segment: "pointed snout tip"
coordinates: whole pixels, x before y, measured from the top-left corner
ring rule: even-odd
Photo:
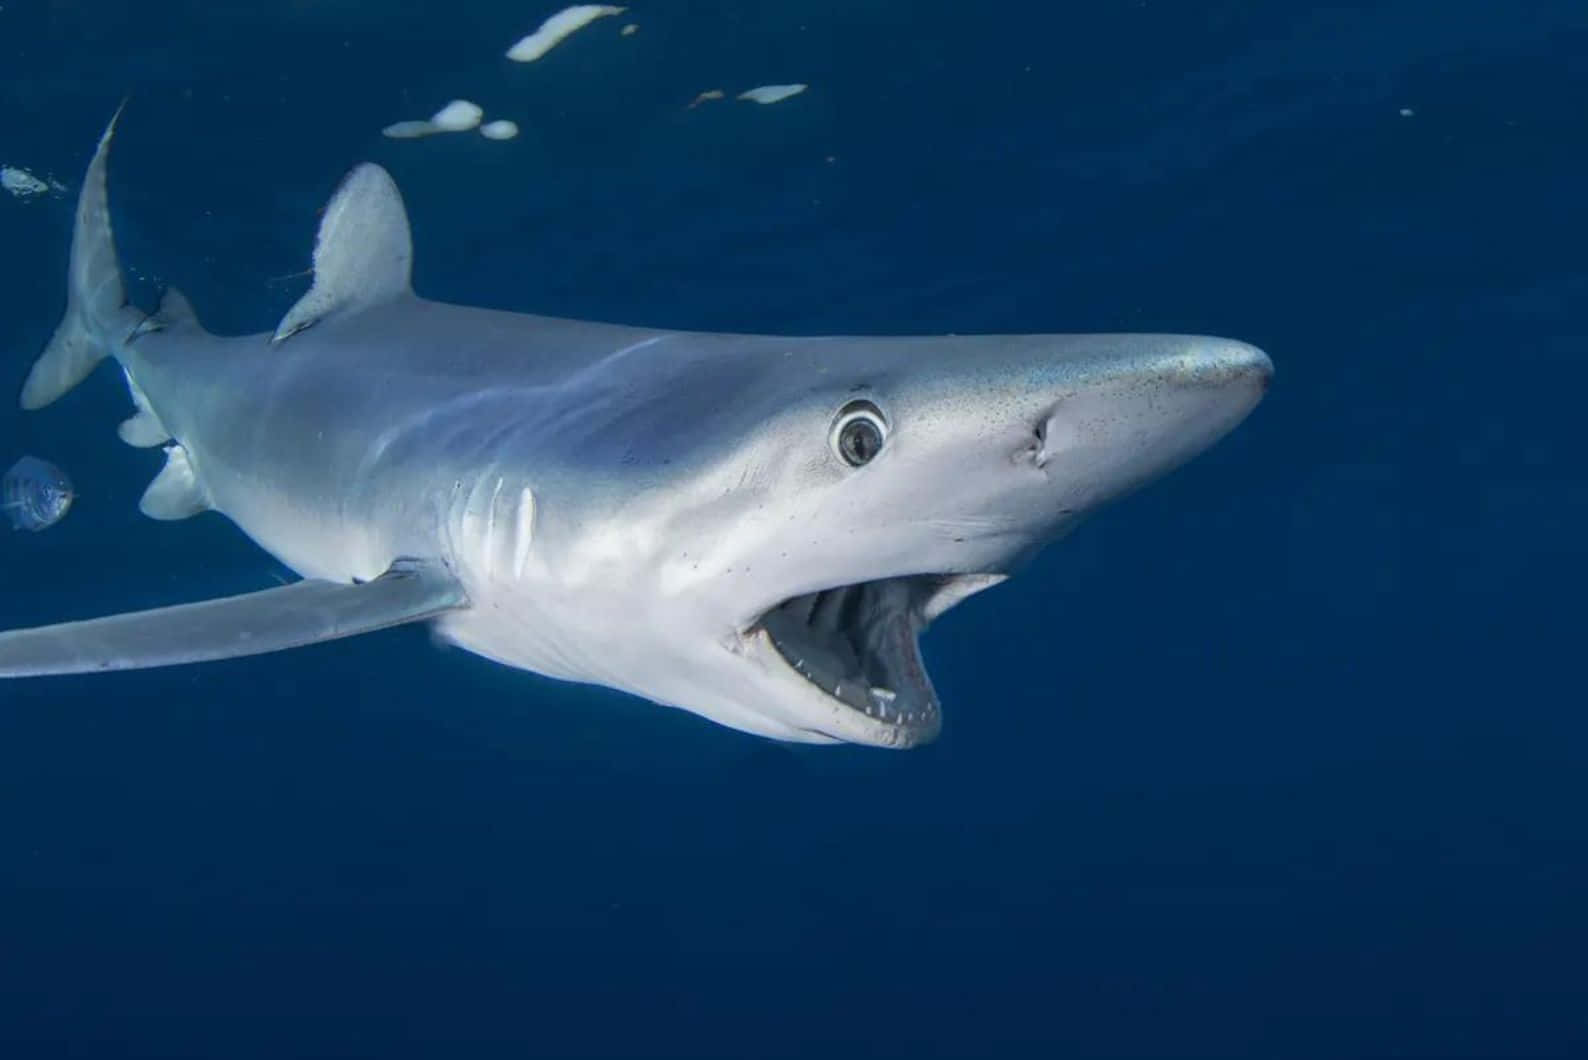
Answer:
[[[1272,360],[1264,351],[1250,344],[1236,340],[1216,338],[1198,339],[1198,347],[1186,366],[1190,380],[1218,385],[1247,384],[1253,387],[1259,395],[1266,392],[1272,382],[1274,371]]]

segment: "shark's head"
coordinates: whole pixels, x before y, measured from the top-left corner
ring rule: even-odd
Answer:
[[[738,728],[784,739],[907,747],[933,739],[940,727],[941,709],[916,643],[923,628],[958,602],[1008,577],[1028,557],[1104,504],[1186,461],[1225,435],[1258,404],[1273,371],[1264,353],[1240,342],[1191,336],[1100,335],[793,340],[715,338],[683,360],[656,354],[619,374],[627,384],[590,397],[575,444],[605,468],[627,459],[639,476],[607,504],[605,522],[582,521],[584,567],[594,555],[646,554],[632,569],[633,596],[610,621],[633,621],[626,643],[651,642],[635,654],[654,661],[603,673],[597,678]],[[665,366],[666,379],[647,378],[652,366]]]

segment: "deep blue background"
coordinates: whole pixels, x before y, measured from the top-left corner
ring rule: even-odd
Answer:
[[[368,157],[395,171],[415,219],[418,288],[433,297],[553,314],[713,329],[808,332],[1167,330],[1224,333],[1263,345],[1279,365],[1271,397],[1230,440],[1096,520],[1013,583],[966,604],[927,635],[948,726],[925,750],[785,749],[605,691],[560,685],[435,647],[412,628],[275,657],[169,671],[9,684],[0,689],[0,1052],[7,1056],[783,1055],[1588,1055],[1588,717],[1582,685],[1588,301],[1588,9],[1579,2],[969,4],[934,0],[643,0],[526,68],[499,56],[555,4],[6,0],[0,11],[0,159],[75,182],[108,112],[132,93],[111,171],[119,238],[145,298],[163,282],[184,287],[214,330],[264,330],[301,291],[318,208],[348,165]],[[82,490],[77,508],[50,533],[0,537],[0,627],[56,620],[267,586],[276,566],[218,516],[157,525],[135,511],[160,457],[115,442],[126,396],[106,369],[44,414],[0,413],[0,461],[31,451],[68,467]],[[0,199],[0,390],[13,394],[60,312],[71,201]],[[524,126],[519,140],[384,141],[377,130],[463,95]],[[794,80],[813,88],[780,106],[684,106],[698,91]]]

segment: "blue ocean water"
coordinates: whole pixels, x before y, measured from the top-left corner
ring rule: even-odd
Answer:
[[[924,645],[948,714],[941,740],[911,753],[773,745],[619,695],[504,670],[404,629],[279,656],[136,674],[7,683],[0,698],[0,1055],[188,1057],[565,1055],[1588,1056],[1588,720],[1581,691],[1588,214],[1588,8],[1577,2],[953,4],[934,0],[643,0],[526,67],[500,56],[556,4],[6,0],[0,7],[0,161],[75,184],[104,120],[130,94],[110,180],[121,249],[145,302],[166,282],[183,287],[214,331],[265,330],[303,290],[317,211],[349,165],[370,158],[394,171],[414,216],[417,288],[435,298],[549,314],[703,329],[834,333],[1161,330],[1232,335],[1268,349],[1279,371],[1265,404],[1213,452],[1098,517],[1009,584],[970,601],[929,631]],[[155,524],[135,510],[160,458],[115,441],[128,401],[105,368],[56,407],[0,413],[0,464],[32,452],[68,468],[79,491],[71,516],[44,534],[0,536],[0,628],[259,589],[284,572],[218,516]],[[0,389],[13,394],[61,310],[71,203],[48,195],[0,199]],[[519,139],[384,140],[378,130],[463,95],[521,124]],[[686,105],[702,90],[789,81],[812,88],[777,106]]]

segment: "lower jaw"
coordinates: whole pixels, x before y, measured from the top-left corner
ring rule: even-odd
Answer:
[[[890,717],[882,717],[880,703],[873,714],[837,698],[799,673],[784,656],[768,632],[758,627],[745,638],[762,657],[766,666],[780,673],[787,687],[798,689],[810,706],[801,708],[799,718],[790,722],[818,736],[837,741],[883,748],[906,749],[932,742],[941,730],[941,714],[935,695],[926,684],[923,704],[915,710],[901,710]]]
[[[803,687],[813,701],[820,701],[831,721],[813,729],[837,739],[877,746],[912,747],[932,741],[941,729],[941,709],[919,653],[918,637],[927,624],[968,597],[1007,579],[1003,573],[926,574],[885,578],[793,597],[762,615],[753,630],[768,654],[768,664],[785,672],[787,678]],[[863,620],[839,619],[817,631],[814,615],[825,606],[835,603],[841,613],[850,602],[868,610]],[[849,645],[848,664],[832,650],[834,637]],[[859,599],[843,595],[857,590],[866,594]]]

